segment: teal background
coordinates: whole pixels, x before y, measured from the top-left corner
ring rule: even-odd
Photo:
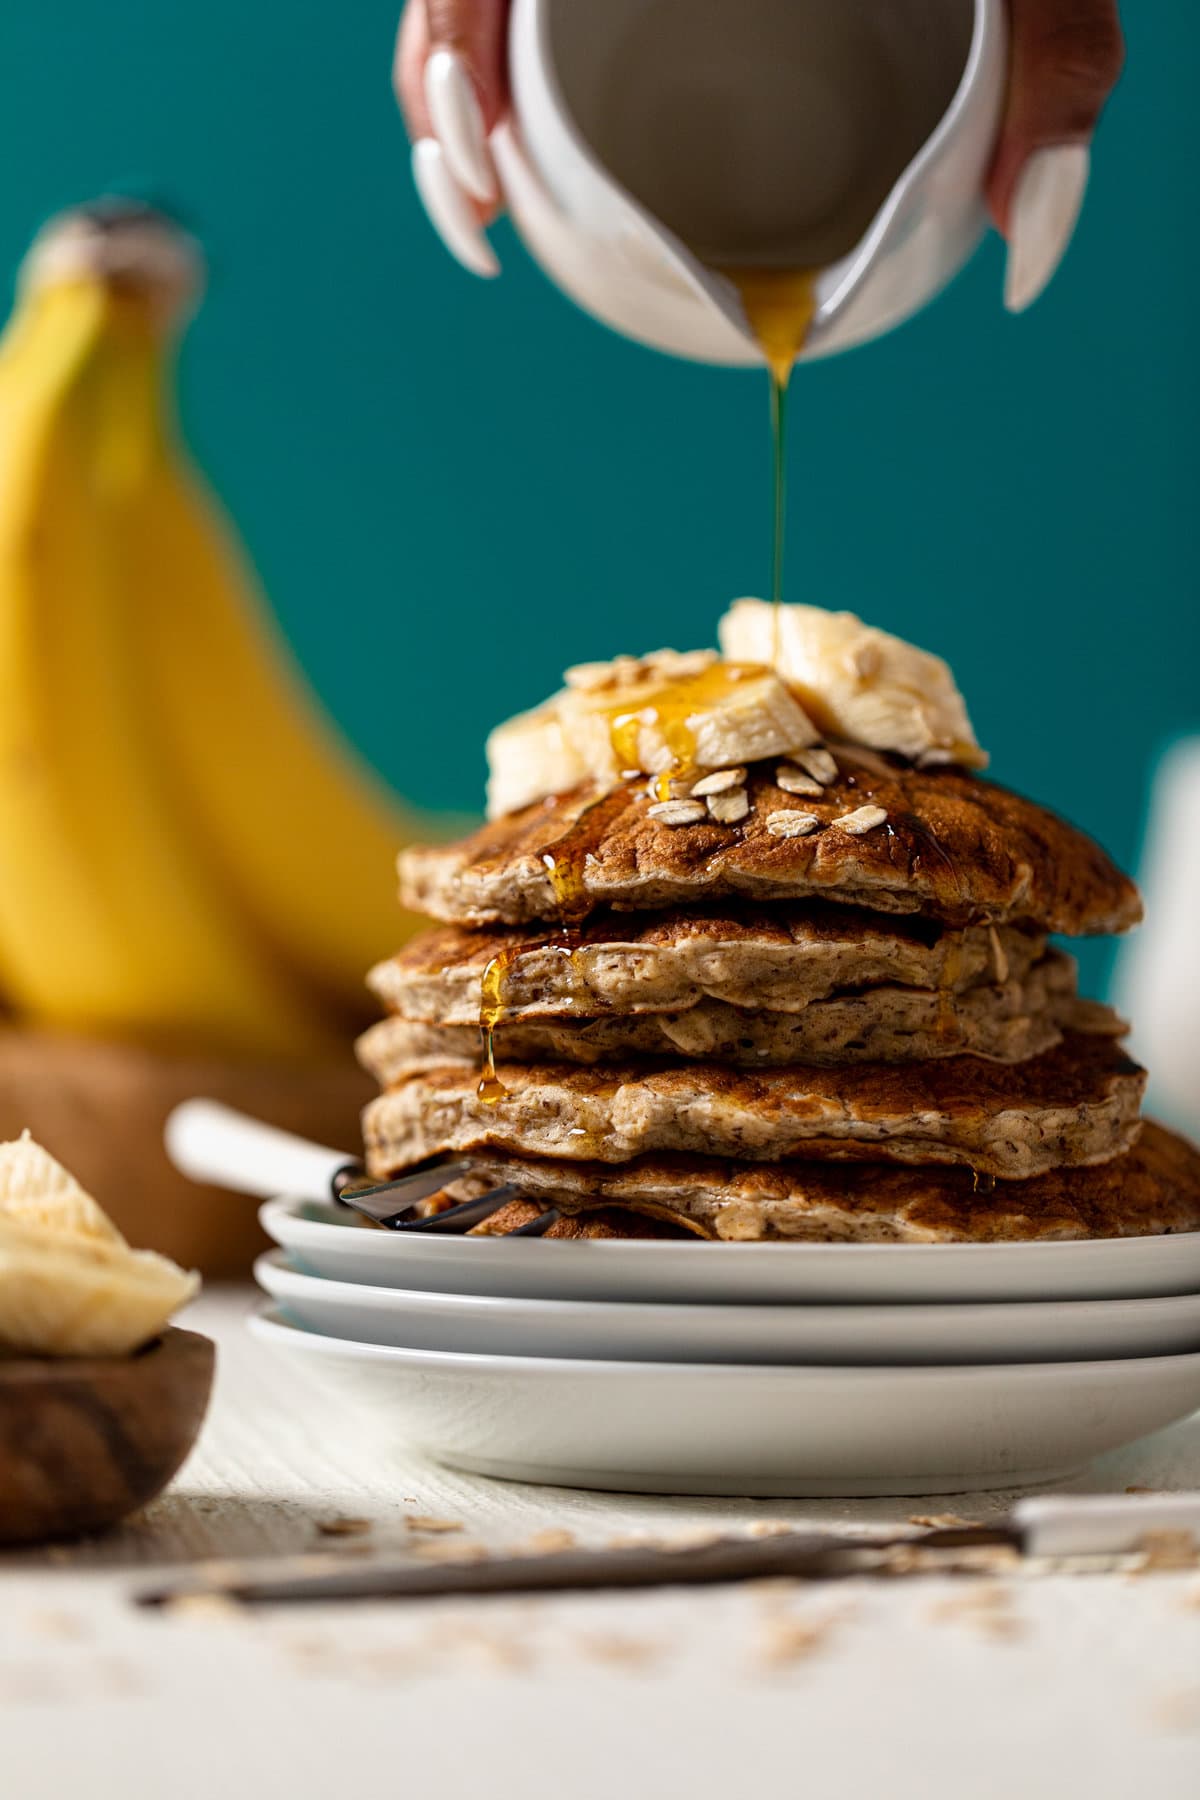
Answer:
[[[478,805],[485,728],[553,688],[565,663],[625,651],[708,642],[725,602],[767,583],[767,439],[762,378],[680,364],[624,343],[578,313],[536,273],[503,225],[494,233],[505,272],[493,285],[471,280],[441,250],[419,211],[388,80],[397,0],[356,0],[354,7],[219,0],[181,10],[158,0],[24,0],[0,18],[0,268],[11,270],[46,212],[114,187],[162,198],[194,226],[211,253],[211,288],[183,357],[184,412],[193,447],[232,509],[296,651],[338,719],[390,779],[427,804]],[[794,387],[788,597],[849,608],[950,658],[999,778],[1062,808],[1132,863],[1150,765],[1163,740],[1198,723],[1196,591],[1197,284],[1195,86],[1200,60],[1200,10],[1185,0],[1139,0],[1128,8],[1129,69],[1098,138],[1092,191],[1068,263],[1044,301],[1018,321],[1001,311],[1002,247],[993,239],[944,298],[883,342],[800,372]]]

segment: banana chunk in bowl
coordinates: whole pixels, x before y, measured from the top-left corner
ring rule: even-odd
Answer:
[[[0,1145],[0,1351],[56,1357],[128,1355],[153,1338],[198,1290],[199,1278],[151,1251],[137,1251],[128,1246],[96,1202],[27,1133],[17,1142]]]
[[[0,1144],[0,1545],[37,1543],[104,1529],[155,1498],[180,1467],[202,1425],[212,1385],[215,1349],[208,1338],[169,1326],[170,1317],[198,1291],[199,1278],[154,1252],[131,1249],[95,1200],[27,1133],[15,1142]]]

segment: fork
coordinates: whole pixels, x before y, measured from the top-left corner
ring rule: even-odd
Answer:
[[[414,1208],[444,1187],[475,1172],[471,1159],[439,1159],[394,1180],[368,1184],[361,1160],[254,1119],[212,1099],[197,1097],[178,1104],[165,1121],[165,1150],[174,1167],[190,1179],[267,1198],[280,1194],[327,1202],[352,1210],[374,1223],[393,1231],[463,1234],[521,1195],[516,1185],[506,1182],[430,1216],[413,1216]],[[552,1207],[530,1221],[499,1236],[530,1237],[543,1235],[560,1217]]]

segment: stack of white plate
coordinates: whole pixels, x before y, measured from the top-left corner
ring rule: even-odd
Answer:
[[[476,1238],[382,1232],[329,1206],[280,1198],[262,1208],[263,1225],[280,1248],[260,1258],[255,1274],[271,1298],[254,1329],[304,1363],[316,1378],[378,1399],[398,1437],[448,1465],[498,1477],[630,1491],[788,1496],[940,1493],[1045,1482],[1077,1471],[1094,1457],[1177,1420],[1200,1405],[1200,1234],[1102,1241],[972,1245],[814,1244]]]

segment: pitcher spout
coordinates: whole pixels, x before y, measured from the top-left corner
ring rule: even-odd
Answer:
[[[1006,68],[1004,0],[724,0],[700,10],[681,0],[514,0],[509,48],[515,114],[496,151],[502,184],[516,227],[548,274],[583,307],[628,336],[675,354],[723,364],[762,361],[733,270],[788,269],[815,276],[816,312],[801,355],[822,356],[882,333],[925,304],[969,258],[985,225],[982,189],[1002,101]]]

